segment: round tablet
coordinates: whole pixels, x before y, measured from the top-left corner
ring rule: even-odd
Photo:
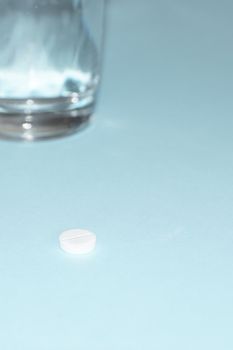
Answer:
[[[72,229],[70,230],[64,231],[59,237],[60,247],[66,252],[73,254],[85,254],[89,253],[93,250],[94,250],[96,243],[96,235],[93,233],[87,230],[81,229]]]

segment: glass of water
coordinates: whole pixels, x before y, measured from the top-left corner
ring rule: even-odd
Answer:
[[[93,112],[96,101],[97,93],[100,80],[101,62],[104,25],[105,0],[0,0],[0,137],[15,138],[30,140],[61,136],[74,132],[86,123]]]

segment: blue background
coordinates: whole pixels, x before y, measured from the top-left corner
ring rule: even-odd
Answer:
[[[155,349],[162,350],[233,349],[232,327],[233,317],[233,254],[233,151],[232,129],[233,125],[233,48],[232,1],[198,0],[118,0],[111,3],[108,15],[108,29],[104,76],[96,118],[88,129],[74,136],[60,140],[35,143],[0,142],[0,349],[45,350],[129,350]],[[96,252],[83,258],[70,256],[59,250],[58,237],[63,230],[74,227],[91,229],[97,234],[98,243]]]

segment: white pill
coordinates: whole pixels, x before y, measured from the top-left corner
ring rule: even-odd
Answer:
[[[59,236],[59,238],[60,246],[63,251],[73,254],[86,254],[91,252],[95,248],[96,244],[96,235],[93,233],[87,230],[79,229],[73,229],[65,231]]]

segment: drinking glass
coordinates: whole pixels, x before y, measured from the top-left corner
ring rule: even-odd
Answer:
[[[103,45],[105,0],[0,0],[0,135],[4,137],[30,140],[61,136],[74,132],[86,123],[92,114],[95,106],[100,79]]]

